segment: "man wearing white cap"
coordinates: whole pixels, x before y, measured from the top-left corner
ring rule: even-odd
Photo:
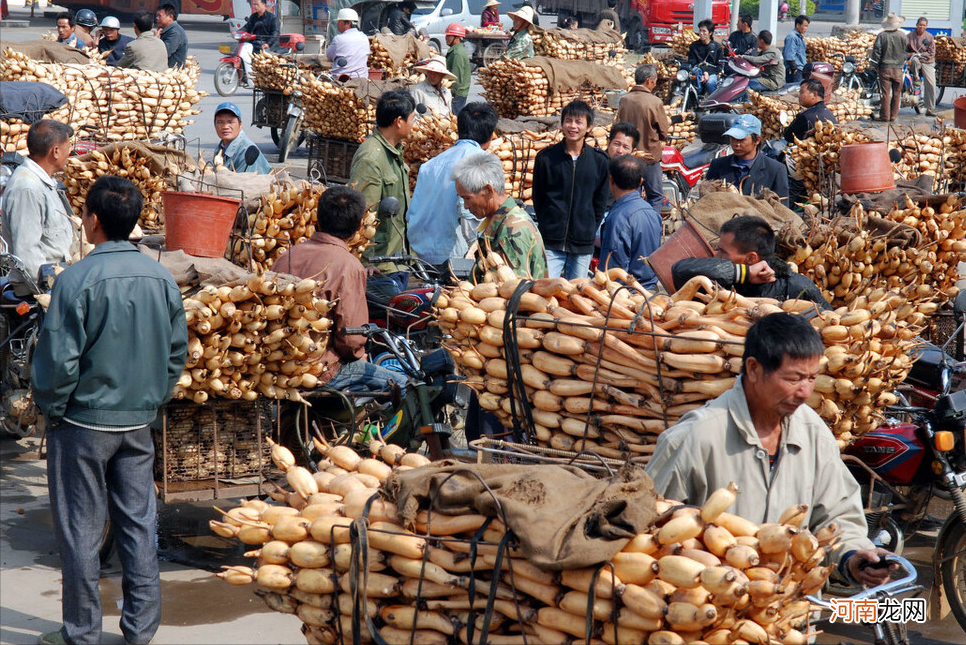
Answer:
[[[125,46],[134,39],[129,36],[120,35],[120,22],[115,16],[107,16],[100,22],[100,32],[96,40],[98,51],[103,54],[108,52],[104,62],[108,65],[116,66],[123,56]]]
[[[513,20],[513,33],[504,56],[506,59],[522,59],[534,57],[534,50],[532,38],[529,32],[531,26],[534,22],[534,11],[531,7],[525,6],[516,12],[508,12],[508,14]]]
[[[411,89],[411,93],[417,104],[421,103],[427,108],[438,114],[450,114],[452,106],[452,94],[448,87],[442,84],[444,77],[456,81],[456,76],[448,71],[445,63],[442,59],[434,57],[428,59],[413,68],[422,72],[426,78]]]
[[[339,11],[337,17],[337,27],[339,34],[326,49],[326,56],[333,64],[333,73],[338,76],[346,75],[352,78],[368,77],[368,60],[370,53],[370,45],[368,37],[357,29],[359,17],[356,11],[350,8],[344,8]],[[345,65],[339,66],[336,61],[340,59],[345,59]]]

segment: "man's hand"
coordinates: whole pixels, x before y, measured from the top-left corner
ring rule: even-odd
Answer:
[[[897,563],[881,567],[874,567],[885,555],[893,555],[888,550],[881,548],[859,550],[852,554],[846,565],[851,576],[865,587],[873,587],[883,584],[898,567]],[[866,562],[871,563],[872,566],[862,564]]]
[[[707,83],[708,79],[709,81],[709,76],[708,72],[704,72],[702,76],[702,83]]]
[[[374,266],[366,266],[365,268],[367,277],[371,277],[378,274],[381,274],[381,271]]]
[[[774,282],[776,281],[774,270],[768,264],[764,259],[754,264],[748,266],[748,281],[752,284],[762,284]]]

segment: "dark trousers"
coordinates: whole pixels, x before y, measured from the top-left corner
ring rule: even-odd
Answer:
[[[879,67],[878,73],[881,95],[881,105],[880,116],[883,121],[894,121],[898,117],[901,100],[901,94],[903,78],[903,73],[901,68],[887,68]]]
[[[645,165],[644,176],[645,199],[655,210],[660,215],[664,206],[663,179],[663,173],[660,162],[657,162]]]
[[[155,544],[156,526],[156,500],[153,474],[154,446],[149,428],[125,432],[94,431],[63,422],[48,433],[48,481],[55,532],[62,558],[63,634],[67,641],[76,645],[102,643],[102,616],[99,591],[100,564],[98,553],[106,519],[110,515],[123,572],[122,581],[123,603],[120,626],[126,642],[145,645],[153,638],[161,621],[161,596],[158,558]]]
[[[453,114],[457,116],[460,111],[465,105],[467,101],[467,97],[463,96],[456,96],[455,94],[452,98],[452,104],[451,109]]]

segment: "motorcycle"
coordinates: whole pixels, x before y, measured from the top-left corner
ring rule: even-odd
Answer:
[[[928,407],[908,405],[908,397],[900,391],[900,404],[889,409],[890,418],[887,424],[865,435],[846,450],[843,459],[861,487],[870,537],[874,543],[899,553],[904,545],[905,534],[916,531],[926,518],[928,506],[934,495],[952,501],[955,508],[940,527],[933,558],[936,584],[941,584],[952,610],[961,626],[966,629],[966,443],[966,363],[957,364],[946,351],[952,341],[966,329],[966,292],[960,292],[954,304],[954,313],[961,322],[956,331],[942,348],[932,348],[919,360],[925,362],[907,378],[907,388],[913,388],[921,396],[933,400]]]
[[[14,170],[23,163],[24,157],[18,153],[14,152],[8,152],[0,156],[0,212],[2,212],[3,195],[6,185],[13,174]]]
[[[663,191],[668,202],[676,204],[688,199],[691,191],[704,175],[711,162],[715,159],[731,154],[729,140],[722,134],[730,127],[737,115],[733,113],[702,114],[698,121],[698,129],[699,141],[691,144],[680,150],[671,145],[664,146],[662,153]]]
[[[910,67],[910,62],[908,59],[903,68],[903,77],[901,106],[908,107],[913,107],[917,115],[922,114],[924,106],[923,84],[920,76],[913,77]],[[919,58],[919,54],[914,54],[912,58]]]
[[[707,91],[701,88],[700,80],[705,70],[699,66],[692,67],[688,62],[680,61],[672,91],[671,106],[677,104],[681,115],[696,110],[699,106],[700,96],[707,96]]]
[[[231,35],[238,43],[234,51],[227,44],[219,47],[220,52],[228,55],[221,58],[219,64],[214,73],[214,83],[216,91],[222,96],[233,96],[240,85],[250,87],[251,81],[247,74],[240,54],[242,47],[257,40],[257,36],[247,32],[239,31]],[[303,34],[288,33],[279,35],[278,45],[270,48],[271,53],[282,54],[289,54],[303,51],[305,47]]]

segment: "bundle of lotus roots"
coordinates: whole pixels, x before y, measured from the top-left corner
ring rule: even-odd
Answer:
[[[253,83],[255,87],[282,91],[289,90],[299,83],[301,71],[297,66],[283,57],[267,52],[252,55],[252,61]]]
[[[793,119],[803,108],[797,103],[797,94],[783,99],[752,91],[748,91],[750,108],[746,110],[762,120],[762,138],[767,139],[783,138],[785,128],[780,121],[780,115],[783,110]],[[835,116],[838,123],[844,123],[872,116],[872,108],[862,102],[857,91],[849,91],[839,87],[826,102],[828,108]]]
[[[459,138],[457,128],[456,116],[451,114],[440,115],[430,110],[418,117],[411,133],[406,142],[404,157],[410,169],[410,186],[414,188],[420,166],[452,146]]]
[[[83,155],[68,158],[64,173],[64,181],[69,201],[76,214],[80,217],[89,189],[95,180],[104,175],[114,175],[130,179],[142,193],[144,204],[138,225],[147,233],[163,231],[164,223],[162,203],[162,193],[171,188],[170,180],[176,173],[166,166],[161,166],[138,141],[111,145],[103,150],[94,150]]]
[[[592,32],[593,38],[589,39],[582,36],[583,32],[561,29],[548,29],[544,30],[535,30],[532,35],[535,55],[568,60],[585,60],[610,65],[623,65],[627,50],[621,37],[617,32],[613,32],[614,38],[609,40],[602,37],[601,32]]]
[[[947,83],[956,84],[961,78],[966,68],[966,46],[964,46],[963,39],[956,39],[946,36],[937,36],[935,40],[936,58],[936,63],[951,63],[951,65],[937,65],[937,82],[941,84]]]
[[[252,276],[244,283],[219,287],[207,286],[185,298],[184,302],[189,338],[186,367],[175,388],[173,399],[189,399],[201,404],[211,396],[233,399],[256,400],[259,396],[300,401],[299,388],[314,389],[325,366],[318,360],[326,349],[331,321],[327,316],[334,304],[316,296],[319,284],[311,279],[297,281],[289,276],[268,273]]]
[[[318,201],[325,189],[320,185],[302,181],[295,184],[275,184],[270,192],[260,196],[259,204],[248,212],[247,228],[236,227],[232,247],[232,262],[259,275],[272,269],[276,260],[290,247],[305,241],[316,231]],[[374,235],[377,223],[375,213],[366,213],[358,232],[346,242],[351,253],[360,258]]]
[[[939,133],[931,132],[927,134],[920,132],[911,132],[905,136],[895,138],[891,144],[900,150],[903,158],[894,166],[903,176],[912,177],[929,174],[937,178],[937,192],[951,192],[963,189],[966,185],[966,130],[955,128],[943,128]]]
[[[694,30],[689,28],[673,35],[670,41],[670,46],[676,56],[680,58],[686,58],[691,44],[699,39]]]
[[[656,66],[658,82],[652,93],[666,103],[672,102],[672,94],[676,81],[676,75],[679,68],[676,60],[672,59],[659,59],[651,53],[647,53],[639,64],[652,64]],[[631,79],[631,85],[633,85],[633,79]]]
[[[851,56],[855,58],[856,68],[861,71],[864,67],[869,56],[875,39],[875,34],[862,31],[853,31],[843,37],[832,36],[828,37],[811,37],[805,38],[807,62],[827,62],[833,65],[836,70],[840,71],[844,62],[843,56]]]
[[[430,56],[430,50],[423,42],[418,40],[411,35],[401,37],[384,34],[377,34],[370,39],[370,56],[368,62],[369,68],[382,70],[390,77],[399,77],[409,75],[411,66]],[[408,50],[402,59],[394,59],[389,49],[399,50],[401,40]]]
[[[864,132],[846,129],[824,121],[818,121],[812,135],[804,141],[796,141],[797,145],[786,148],[786,155],[791,157],[809,194],[825,191],[826,185],[834,175],[839,172],[838,155],[842,146],[854,143],[863,143],[871,141],[871,137]]]
[[[542,116],[557,115],[564,106],[574,100],[581,99],[593,105],[599,104],[603,98],[602,88],[586,85],[575,91],[551,91],[549,80],[540,67],[527,64],[520,60],[497,60],[479,71],[479,80],[485,91],[486,100],[495,107],[501,117],[512,119],[521,116]]]
[[[494,413],[506,427],[528,434],[539,444],[560,450],[591,450],[606,457],[623,458],[627,453],[647,456],[653,451],[657,435],[686,413],[727,391],[740,371],[746,332],[755,321],[773,312],[815,312],[814,302],[747,298],[718,288],[706,278],[694,278],[671,296],[650,294],[620,268],[598,273],[592,280],[541,279],[524,286],[494,253],[485,258],[495,268],[486,275],[494,282],[462,283],[438,301],[438,324],[450,337],[445,343],[470,386],[479,393],[480,406]],[[902,294],[883,293],[871,316],[865,299],[812,319],[833,355],[843,343],[856,363],[854,377],[873,377],[894,386],[913,363],[906,355],[916,330],[899,318]],[[817,391],[808,403],[827,420],[843,448],[859,434],[873,428],[888,397],[864,398],[869,391],[853,383],[849,396],[857,401],[854,409],[842,402],[846,393]],[[876,360],[865,360],[875,352]]]
[[[291,452],[275,445],[272,455],[293,490],[276,494],[287,506],[248,499],[209,523],[216,534],[259,547],[245,555],[256,558],[255,567],[231,566],[218,575],[233,585],[252,585],[272,610],[297,615],[307,642],[313,645],[372,641],[376,634],[387,642],[432,645],[479,642],[507,645],[589,642],[675,645],[689,643],[807,643],[808,595],[819,591],[832,570],[824,561],[838,541],[834,525],[812,532],[804,524],[807,505],[790,506],[775,523],[759,525],[727,512],[735,500],[735,485],[714,491],[700,509],[660,498],[654,506],[661,519],[626,543],[604,566],[550,571],[535,566],[512,541],[506,550],[499,546],[513,532],[502,519],[475,514],[445,515],[426,507],[418,511],[413,527],[404,526],[395,503],[381,496],[379,486],[391,486],[395,473],[421,464],[425,458],[403,452],[401,448],[372,441],[365,457],[346,446],[319,445],[325,456],[316,474],[296,465]]]
[[[679,122],[671,121],[667,143],[681,150],[697,139],[697,121],[693,112],[687,112],[682,115],[678,109],[668,105],[664,105],[665,112],[670,120],[674,117],[680,116],[683,118]]]
[[[299,88],[303,93],[304,127],[324,137],[360,143],[371,133],[375,122],[375,101],[359,97],[352,89],[333,83],[305,75]]]
[[[49,84],[67,96],[69,107],[50,116],[70,125],[77,131],[84,129],[95,132],[100,139],[112,141],[156,138],[162,132],[180,133],[193,121],[187,118],[201,112],[193,107],[206,94],[195,90],[201,69],[191,56],[186,66],[158,72],[119,68],[93,64],[89,65],[44,63],[31,59],[26,55],[8,48],[0,61],[0,81],[37,81]]]

